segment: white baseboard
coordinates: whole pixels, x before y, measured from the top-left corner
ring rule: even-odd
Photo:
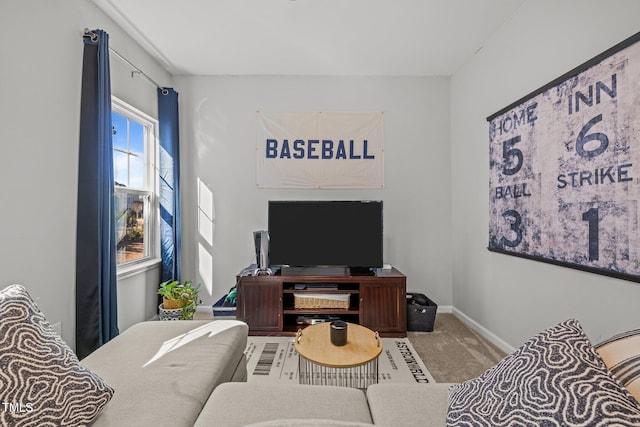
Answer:
[[[208,305],[197,305],[196,308],[196,312],[208,313],[212,313],[212,306]]]
[[[451,306],[442,306],[438,305],[437,310],[437,312],[442,313],[453,313],[453,307]]]
[[[452,308],[452,313],[471,328],[473,329],[486,339],[490,341],[499,348],[508,354],[513,352],[517,349],[515,348],[481,325],[458,309]]]

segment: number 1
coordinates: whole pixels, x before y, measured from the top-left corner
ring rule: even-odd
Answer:
[[[590,261],[599,260],[599,229],[598,212],[598,208],[591,208],[583,213],[582,217],[583,221],[588,221],[588,237],[589,259]]]

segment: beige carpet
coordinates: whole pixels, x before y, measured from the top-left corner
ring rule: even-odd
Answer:
[[[425,364],[427,368],[437,382],[460,382],[476,377],[506,356],[504,352],[470,328],[452,314],[446,313],[437,313],[433,332],[408,332],[408,337],[414,348]]]
[[[433,332],[408,332],[409,340],[436,382],[459,382],[474,378],[501,360],[506,354],[497,347],[468,327],[453,314],[445,313],[437,313]],[[202,313],[196,313],[195,319],[213,319],[212,314]]]

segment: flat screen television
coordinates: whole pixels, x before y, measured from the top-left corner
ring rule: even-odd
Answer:
[[[345,267],[367,269],[383,266],[383,201],[269,201],[268,212],[269,252],[270,264],[294,267]]]

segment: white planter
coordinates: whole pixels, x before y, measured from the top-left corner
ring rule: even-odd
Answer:
[[[164,309],[164,304],[160,304],[159,307],[159,316],[160,320],[167,320],[171,321],[176,320],[181,320],[184,308],[170,309]]]

